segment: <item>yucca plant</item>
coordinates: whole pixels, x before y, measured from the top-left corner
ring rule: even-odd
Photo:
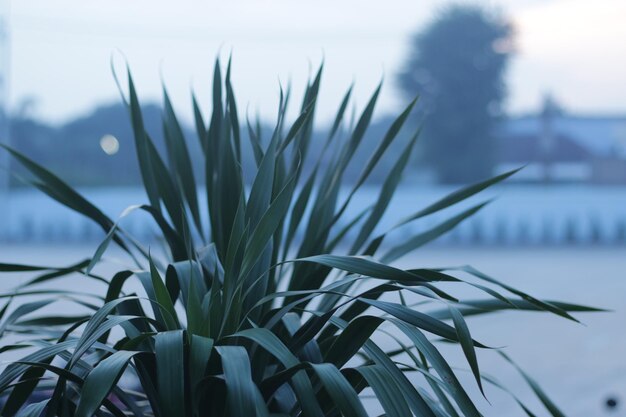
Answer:
[[[484,382],[498,385],[496,380],[480,373],[475,350],[488,348],[472,338],[464,317],[506,310],[541,310],[575,321],[569,312],[595,309],[560,302],[542,301],[500,282],[471,267],[440,269],[400,269],[390,264],[446,232],[485,206],[485,201],[461,211],[432,228],[401,241],[384,242],[388,233],[452,206],[509,177],[513,171],[461,189],[397,222],[393,229],[383,232],[377,228],[399,183],[419,134],[399,136],[414,106],[415,100],[397,117],[363,165],[361,174],[345,195],[344,173],[358,151],[372,117],[380,85],[351,127],[344,120],[352,92],[348,89],[324,143],[312,143],[313,122],[322,70],[308,83],[299,115],[291,124],[286,119],[289,93],[282,94],[272,137],[264,138],[258,123],[247,122],[242,129],[230,77],[230,63],[223,79],[219,60],[214,71],[212,110],[207,126],[197,101],[193,99],[197,135],[203,152],[204,180],[198,182],[184,133],[165,90],[162,115],[167,163],[144,128],[139,101],[129,72],[127,93],[123,95],[131,119],[140,170],[149,203],[128,209],[145,211],[158,225],[158,238],[152,248],[132,237],[126,230],[55,175],[13,149],[6,148],[32,175],[27,181],[57,201],[95,221],[107,234],[92,258],[64,268],[10,264],[0,264],[3,273],[35,273],[33,277],[2,298],[7,300],[0,312],[0,333],[11,340],[0,352],[27,349],[26,356],[9,364],[0,375],[0,392],[5,400],[1,416],[237,416],[367,417],[367,404],[379,404],[390,417],[482,415],[440,351],[439,343],[458,344],[481,392]],[[379,189],[378,199],[353,218],[347,218],[350,202],[398,136],[405,147]],[[128,254],[130,266],[110,276],[96,274],[102,256],[112,243]],[[485,293],[484,300],[459,300],[441,288],[440,283],[471,286]],[[245,184],[241,136],[248,136],[256,165],[251,184]],[[72,317],[44,308],[62,297],[88,313]],[[106,283],[106,294],[84,294],[78,289],[85,279]],[[76,291],[47,289],[56,279],[72,274],[76,283]],[[562,415],[530,378],[531,386],[552,415]],[[144,289],[136,293],[128,289],[133,279]],[[206,208],[198,188],[202,182],[206,188]]]

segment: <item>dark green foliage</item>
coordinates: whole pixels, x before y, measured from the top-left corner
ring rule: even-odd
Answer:
[[[363,390],[369,386],[389,417],[482,415],[437,347],[440,342],[457,344],[481,391],[484,381],[498,382],[481,374],[475,349],[491,349],[473,338],[465,318],[509,309],[545,311],[573,320],[568,311],[595,311],[578,305],[541,301],[469,267],[453,270],[395,268],[389,263],[444,234],[486,204],[482,201],[463,211],[458,210],[433,228],[400,242],[384,242],[389,231],[376,230],[388,206],[418,135],[401,144],[404,153],[381,186],[377,201],[350,219],[349,202],[396,140],[415,103],[411,103],[382,136],[348,195],[340,194],[346,167],[353,161],[374,112],[378,88],[351,130],[345,128],[344,117],[350,94],[341,102],[335,123],[324,145],[329,151],[304,172],[303,161],[318,143],[312,143],[313,119],[322,69],[308,86],[298,117],[291,124],[284,119],[289,93],[283,94],[273,135],[264,138],[254,122],[246,125],[256,160],[250,187],[245,187],[240,124],[228,67],[224,76],[218,61],[214,76],[212,113],[206,117],[195,104],[198,141],[188,143],[166,95],[163,118],[166,146],[160,151],[146,131],[138,98],[129,74],[128,110],[134,131],[140,172],[150,204],[131,207],[122,216],[131,217],[142,211],[155,219],[164,247],[152,252],[55,175],[14,150],[8,150],[31,175],[30,182],[61,203],[98,223],[108,234],[91,258],[65,268],[0,263],[2,274],[37,274],[10,294],[1,294],[0,331],[24,341],[2,346],[0,353],[24,349],[29,353],[0,373],[0,394],[5,401],[1,416],[155,416],[159,417],[234,416],[366,417]],[[459,190],[397,222],[392,231],[456,205],[514,173],[510,172]],[[56,279],[72,274],[78,280],[92,279],[108,284],[106,294],[50,290]],[[113,243],[128,255],[128,267],[104,278],[96,274],[101,257]],[[472,286],[485,294],[483,300],[459,300],[441,289],[440,282]],[[206,193],[197,193],[197,176],[189,167],[191,143],[199,143]],[[44,308],[61,297],[89,312],[68,317]],[[557,409],[531,379],[527,379],[549,412],[558,416]],[[122,376],[136,378],[138,390],[120,383]],[[398,344],[380,345],[380,334],[390,334]],[[37,393],[47,396],[47,400],[21,407]],[[130,279],[140,283],[142,290],[135,294],[128,289]]]
[[[491,175],[495,161],[494,127],[501,112],[501,106],[505,93],[503,76],[510,53],[511,27],[498,16],[477,5],[456,5],[445,8],[429,26],[414,38],[411,49],[403,70],[398,79],[401,89],[410,97],[418,93],[422,96],[422,111],[426,118],[425,138],[422,150],[422,161],[434,169],[440,181],[447,183],[465,183]]]

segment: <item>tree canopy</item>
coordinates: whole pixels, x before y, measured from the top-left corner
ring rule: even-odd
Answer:
[[[422,161],[435,171],[439,181],[446,183],[463,183],[492,175],[495,153],[494,128],[501,113],[501,108],[505,93],[504,71],[512,51],[512,26],[498,14],[479,6],[469,5],[454,5],[446,8],[421,32],[413,38],[406,63],[398,78],[399,84],[403,92],[410,96],[421,95],[421,115],[425,118],[424,131],[425,139],[422,145]]]

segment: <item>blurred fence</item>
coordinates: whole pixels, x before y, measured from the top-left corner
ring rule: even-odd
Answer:
[[[492,202],[477,214],[438,240],[439,245],[508,246],[626,245],[626,187],[551,186],[547,187],[511,185],[489,190],[458,206],[432,215],[398,230],[389,236],[388,242],[398,241],[431,228],[462,209],[494,197]],[[2,226],[2,237],[5,242],[18,243],[75,243],[100,241],[105,233],[89,220],[56,203],[35,190],[20,189],[12,191],[4,202],[8,207]],[[447,187],[405,186],[398,191],[381,224],[380,231],[384,231],[400,220],[453,190]],[[115,220],[128,205],[144,203],[146,199],[142,191],[134,188],[101,188],[82,191],[86,196]],[[154,224],[147,214],[138,211],[122,221],[122,227],[139,239],[150,240],[154,238]],[[355,195],[345,215],[346,220],[376,200],[378,191],[376,187],[365,188]]]

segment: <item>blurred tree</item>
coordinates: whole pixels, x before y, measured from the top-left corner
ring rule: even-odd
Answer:
[[[479,6],[469,5],[453,5],[444,9],[440,15],[413,39],[408,59],[398,81],[404,93],[412,97],[420,93],[422,114],[426,116],[424,128],[425,139],[422,144],[422,160],[435,171],[439,181],[446,183],[459,183],[472,181],[491,175],[494,167],[495,147],[493,136],[494,126],[501,114],[501,106],[505,94],[504,71],[512,51],[512,26],[496,14]]]
[[[73,186],[130,185],[139,185],[141,181],[137,165],[131,162],[136,158],[132,129],[128,119],[128,111],[123,104],[116,103],[99,106],[90,112],[57,126],[50,125],[31,116],[27,106],[11,118],[12,145],[19,151],[52,170]],[[164,147],[160,129],[161,121],[161,108],[154,104],[146,104],[143,109],[144,123],[160,149]],[[107,155],[100,146],[100,139],[106,135],[112,135],[119,140],[119,151],[114,155]],[[14,171],[23,175],[27,172],[12,161]],[[72,163],[68,164],[68,155],[71,155]],[[17,179],[14,185],[22,185]]]

